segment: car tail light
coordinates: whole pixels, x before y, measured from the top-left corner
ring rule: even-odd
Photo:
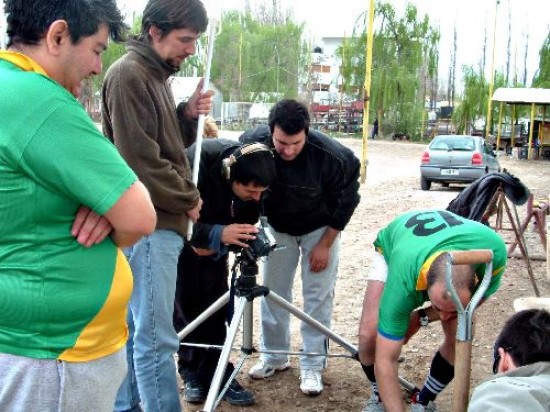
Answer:
[[[477,152],[475,152],[472,157],[472,165],[480,165],[484,162],[483,161],[481,153]]]
[[[428,151],[424,151],[424,153],[422,155],[421,162],[422,164],[426,164],[430,162],[430,156]]]

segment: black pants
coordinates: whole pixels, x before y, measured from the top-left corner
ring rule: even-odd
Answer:
[[[215,261],[209,257],[200,257],[195,254],[190,246],[185,245],[179,258],[174,313],[174,327],[178,333],[182,330],[228,290],[228,276],[229,272],[227,255]],[[207,389],[213,377],[219,358],[221,350],[184,346],[180,346],[178,353],[178,371],[184,380],[199,380]],[[226,332],[227,304],[201,324],[194,331],[184,338],[183,342],[220,345],[224,344]],[[228,363],[224,380],[225,382],[234,369],[232,364]]]

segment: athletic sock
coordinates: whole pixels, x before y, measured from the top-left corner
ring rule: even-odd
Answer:
[[[438,350],[432,361],[429,374],[422,389],[416,396],[416,402],[423,405],[427,405],[431,401],[435,400],[437,396],[452,380],[454,376],[454,366],[447,362]]]
[[[373,393],[378,397],[380,401],[381,401],[377,385],[374,369],[374,364],[366,366],[366,365],[361,364],[362,367],[364,372],[371,384]]]

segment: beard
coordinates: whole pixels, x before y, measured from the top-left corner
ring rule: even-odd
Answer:
[[[178,58],[169,58],[164,61],[170,66],[176,70],[179,70],[181,66],[186,58],[187,57],[182,58],[176,57]]]

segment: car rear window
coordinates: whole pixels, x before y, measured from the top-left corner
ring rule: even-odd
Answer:
[[[473,138],[452,138],[438,139],[436,138],[431,144],[429,148],[430,150],[449,151],[455,150],[456,151],[473,151],[475,148],[475,143]]]

